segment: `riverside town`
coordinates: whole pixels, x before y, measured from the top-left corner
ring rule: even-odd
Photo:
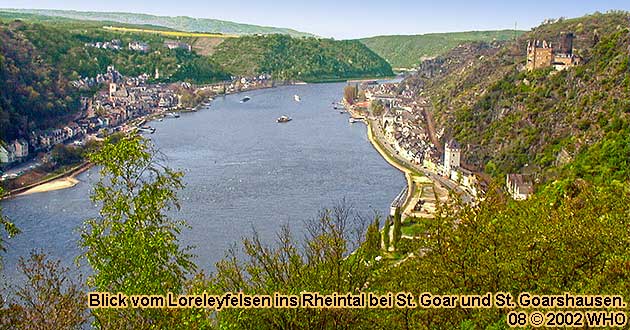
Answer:
[[[627,329],[630,325],[630,192],[630,3],[616,0],[583,1],[566,6],[550,3],[478,1],[416,1],[274,2],[269,0],[209,3],[196,0],[156,1],[61,2],[4,0],[0,6],[0,329],[418,329],[423,330],[537,328],[557,327]]]

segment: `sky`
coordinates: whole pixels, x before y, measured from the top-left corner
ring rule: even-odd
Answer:
[[[249,1],[237,0],[214,1],[192,0],[171,0],[167,1],[149,0],[132,1],[125,0],[92,1],[78,0],[48,1],[40,0],[21,1],[7,0],[0,0],[0,8],[59,9],[86,11],[101,11],[132,12],[168,16],[188,16],[202,18],[211,18],[260,25],[292,28],[297,30],[335,39],[351,39],[378,35],[409,34],[479,30],[513,29],[516,23],[517,28],[526,30],[539,25],[545,18],[576,17],[597,11],[604,12],[612,9],[630,10],[630,0],[570,1],[517,1],[435,0],[431,1],[371,0],[314,0],[310,1],[268,0]]]

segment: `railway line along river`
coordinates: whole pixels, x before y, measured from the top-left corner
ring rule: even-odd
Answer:
[[[181,210],[172,215],[178,219],[185,219],[191,227],[180,234],[180,244],[195,246],[196,262],[206,273],[213,270],[215,262],[221,259],[228,248],[256,230],[267,243],[275,238],[281,224],[289,223],[296,237],[302,237],[304,220],[316,217],[321,208],[331,207],[343,199],[347,200],[357,212],[370,217],[376,212],[386,216],[391,201],[406,184],[404,175],[386,162],[368,141],[364,124],[348,122],[347,116],[333,109],[332,102],[340,101],[343,83],[287,86],[219,97],[199,112],[182,114],[180,118],[166,118],[162,121],[149,123],[157,130],[150,137],[162,154],[167,166],[184,171],[186,187],[180,192]],[[89,200],[92,185],[98,178],[97,168],[76,176],[80,183],[71,188],[22,196],[1,202],[3,211],[23,232],[7,242],[7,252],[2,254],[4,263],[3,276],[10,283],[19,278],[17,264],[20,256],[26,257],[32,249],[41,249],[51,257],[60,259],[68,267],[79,253],[77,228],[88,218],[95,216],[98,210]],[[284,114],[293,119],[287,123],[277,123],[276,119]],[[249,102],[240,103],[244,96],[252,97]]]

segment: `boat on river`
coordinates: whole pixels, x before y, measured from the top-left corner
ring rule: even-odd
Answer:
[[[288,122],[292,120],[293,119],[285,115],[282,116],[278,118],[277,117],[277,122],[280,123],[284,123]]]
[[[250,100],[252,99],[248,96],[246,96],[242,99],[241,99],[240,103],[244,103],[249,101]]]
[[[295,96],[294,94],[294,100],[297,102],[301,102],[301,100],[300,96],[296,94]]]

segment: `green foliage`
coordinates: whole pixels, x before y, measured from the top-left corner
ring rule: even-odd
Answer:
[[[630,293],[628,280],[630,276],[630,238],[627,234],[630,196],[622,185],[593,186],[582,181],[554,185],[526,201],[514,201],[494,193],[494,188],[477,206],[453,205],[440,208],[435,218],[423,222],[425,233],[420,241],[423,257],[410,259],[396,267],[388,268],[370,289],[451,294],[476,294],[488,292],[509,292],[515,297],[522,292],[541,294],[560,294],[566,292],[578,294],[616,294],[628,297]],[[478,329],[499,325],[504,322],[505,311],[494,309],[467,310],[457,308],[453,309],[416,309],[406,315],[401,311],[381,312],[377,317],[388,320],[394,328],[403,328],[406,321],[409,328],[447,329],[459,328],[463,324]]]
[[[381,246],[380,222],[378,217],[376,217],[373,223],[368,226],[366,234],[365,242],[363,248],[368,260],[373,260],[374,257],[380,254]]]
[[[390,238],[391,222],[391,218],[388,216],[385,221],[384,227],[383,230],[383,244],[385,251],[388,251],[390,246]]]
[[[392,244],[394,248],[394,249],[398,249],[399,245],[402,235],[402,229],[401,212],[399,208],[397,208],[394,215],[393,220],[393,231]]]
[[[271,74],[274,79],[285,80],[318,81],[360,77],[380,77],[393,75],[391,68],[384,60],[357,41],[336,41],[329,39],[303,38],[294,38],[284,35],[268,35],[266,36],[246,36],[239,38],[227,39],[218,46],[212,57],[225,70],[236,75],[253,75],[263,73]]]
[[[69,269],[60,266],[60,260],[52,261],[44,254],[32,252],[28,260],[20,259],[18,267],[25,277],[25,281],[19,285],[14,296],[5,308],[5,301],[0,302],[0,328],[5,329],[81,329],[89,319],[86,307],[87,300],[81,278],[73,279],[70,274]]]
[[[79,163],[83,160],[84,154],[84,149],[73,146],[67,146],[63,144],[57,144],[53,149],[51,153],[52,159],[60,165],[70,165]]]
[[[69,114],[79,107],[77,95],[68,88],[66,79],[60,73],[58,68],[48,62],[43,62],[37,49],[26,39],[22,37],[20,24],[14,24],[13,28],[0,24],[0,139],[9,140],[21,136],[27,136],[33,129],[49,126],[58,121],[69,118]]]
[[[438,33],[419,35],[404,35],[376,36],[359,40],[380,56],[384,58],[395,68],[413,68],[418,66],[421,62],[423,58],[430,58],[445,54],[449,50],[464,42],[479,41],[483,41],[490,42],[494,40],[510,40],[526,31],[502,30],[497,31],[477,31],[446,33]]]
[[[444,58],[443,71],[437,76],[426,80],[425,92],[431,97],[435,104],[434,118],[446,132],[466,146],[463,152],[466,162],[498,178],[503,178],[506,173],[521,172],[527,163],[530,170],[538,172],[542,181],[554,180],[557,170],[553,168],[560,150],[568,151],[570,158],[578,157],[580,152],[590,151],[592,160],[601,159],[591,144],[616,150],[609,158],[624,152],[622,147],[611,147],[616,142],[597,143],[603,139],[617,139],[608,132],[625,132],[624,124],[627,120],[629,87],[625,83],[628,79],[628,30],[623,28],[627,25],[628,14],[624,12],[612,12],[605,14],[597,14],[540,26],[522,35],[517,41],[482,56],[483,49],[464,54],[453,54]],[[523,70],[527,40],[542,39],[555,43],[561,31],[574,31],[577,36],[574,43],[574,52],[583,58],[579,66],[558,72],[550,67],[529,72]],[[597,166],[602,173],[609,173],[603,167],[610,165],[612,173],[624,163],[620,161],[602,160],[602,164],[584,162],[579,177],[594,177],[589,166]],[[619,177],[625,176],[621,170]]]
[[[94,77],[98,74],[106,72],[108,66],[113,65],[124,75],[135,76],[146,73],[152,76],[157,68],[161,76],[160,82],[188,81],[194,83],[206,83],[229,79],[229,74],[225,73],[209,58],[180,50],[169,50],[163,46],[164,38],[158,35],[115,32],[104,30],[101,25],[95,26],[78,22],[69,22],[62,24],[44,24],[15,21],[10,23],[0,23],[0,86],[13,86],[9,88],[0,88],[0,139],[9,140],[14,138],[28,136],[33,130],[50,128],[73,119],[73,115],[80,109],[80,95],[91,96],[94,91],[90,90],[81,93],[69,85],[69,81],[84,77]],[[100,41],[110,41],[117,38],[122,41],[123,46],[133,40],[146,40],[155,51],[144,53],[124,49],[117,51],[87,47],[84,43]]]
[[[372,101],[370,105],[370,112],[375,116],[381,116],[384,112],[385,107],[382,101],[380,100],[374,100],[376,101]]]
[[[127,294],[165,294],[169,292],[182,293],[185,275],[194,271],[195,267],[187,248],[180,248],[177,237],[185,222],[172,220],[166,215],[166,211],[179,207],[175,191],[184,187],[181,181],[182,173],[173,171],[157,164],[149,142],[139,137],[125,137],[114,143],[106,143],[101,150],[91,155],[90,160],[100,167],[101,180],[95,185],[92,200],[101,204],[100,217],[86,221],[81,230],[80,244],[85,250],[83,256],[95,272],[88,278],[88,285],[97,291],[120,292]],[[98,323],[103,327],[118,326],[133,321],[139,328],[142,323],[169,324],[173,313],[159,310],[128,310],[118,313],[111,310],[99,310],[94,312]]]
[[[0,251],[6,252],[6,239],[7,238],[10,238],[20,233],[19,229],[6,217],[2,213],[2,209],[0,206],[0,228],[2,228],[3,232],[0,232]],[[0,196],[4,196],[4,190],[0,186]],[[0,269],[2,265],[0,262]]]
[[[217,272],[212,281],[211,291],[219,293],[240,291],[251,294],[267,294],[271,295],[275,292],[298,295],[303,291],[327,294],[334,292],[343,293],[356,293],[367,285],[378,266],[377,262],[369,262],[362,248],[351,253],[365,242],[351,239],[353,231],[350,225],[352,219],[350,210],[342,205],[322,212],[318,219],[307,223],[307,235],[304,247],[300,248],[286,226],[279,232],[277,244],[270,246],[263,244],[257,234],[243,242],[247,257],[244,262],[239,261],[236,251],[230,250],[226,258],[217,264]],[[292,309],[273,308],[269,309],[225,309],[215,315],[220,329],[300,329],[315,328],[319,329],[334,328],[370,328],[373,321],[366,317],[370,311],[359,309]]]

